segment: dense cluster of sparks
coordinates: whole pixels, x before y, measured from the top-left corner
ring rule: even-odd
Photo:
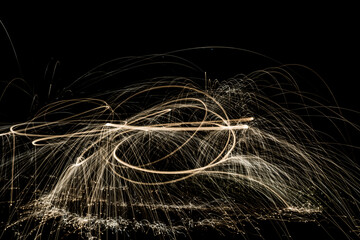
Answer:
[[[273,92],[272,96],[307,98],[299,92],[280,84],[280,78],[288,80],[287,84],[294,86],[293,78],[284,66],[256,71],[246,75],[238,75],[228,80],[213,83],[205,77],[206,87],[201,87],[198,79],[185,76],[162,76],[90,97],[57,100],[45,106],[29,121],[8,126],[1,126],[1,162],[0,169],[5,185],[0,188],[3,198],[9,198],[11,213],[3,232],[9,232],[15,226],[22,225],[19,235],[25,238],[39,238],[48,223],[54,221],[49,234],[56,237],[64,229],[69,229],[91,239],[100,238],[107,230],[117,235],[139,231],[150,232],[175,239],[179,233],[187,233],[193,228],[204,226],[220,229],[226,228],[233,232],[246,233],[241,223],[247,221],[261,236],[261,229],[256,228],[256,219],[276,219],[280,221],[316,220],[315,216],[322,215],[330,221],[341,215],[343,224],[353,231],[357,231],[357,222],[359,187],[357,165],[340,152],[321,143],[321,136],[300,116],[283,104],[266,95],[264,88],[258,83],[266,80],[266,88]],[[98,82],[108,76],[120,78],[123,72],[151,65],[165,57],[182,65],[185,61],[168,54],[116,60],[124,66],[91,79]],[[346,120],[333,109],[327,108],[333,115],[333,119]],[[311,108],[298,101],[299,109]],[[319,115],[323,114],[320,108],[312,107]]]

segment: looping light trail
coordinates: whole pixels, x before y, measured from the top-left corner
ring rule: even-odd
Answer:
[[[18,234],[25,238],[39,238],[46,225],[54,220],[57,225],[54,235],[59,231],[68,227],[99,236],[110,229],[117,235],[130,231],[151,231],[175,239],[178,233],[190,231],[193,227],[206,226],[217,228],[225,226],[238,232],[246,232],[240,225],[244,218],[252,224],[254,219],[275,219],[282,223],[286,221],[315,221],[319,214],[330,220],[338,216],[346,216],[341,223],[353,231],[357,230],[359,207],[359,178],[357,174],[358,166],[344,154],[322,143],[318,133],[299,115],[286,104],[275,101],[280,97],[300,100],[295,103],[308,111],[313,111],[330,121],[341,120],[348,122],[332,109],[326,114],[326,107],[313,108],[301,101],[309,99],[298,90],[294,79],[285,68],[275,67],[237,76],[213,85],[206,78],[206,90],[194,84],[195,80],[175,77],[129,86],[98,98],[86,98],[56,101],[43,108],[29,121],[12,125],[0,134],[2,152],[0,170],[7,180],[0,193],[9,197],[14,211],[6,225],[5,232],[15,226],[27,221],[26,228]],[[153,57],[132,60],[142,66]],[[269,89],[275,93],[269,97],[264,93]],[[126,63],[131,65],[132,59],[126,59]]]

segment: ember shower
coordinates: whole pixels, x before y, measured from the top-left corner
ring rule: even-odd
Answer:
[[[359,127],[343,118],[338,108],[321,104],[316,97],[300,91],[298,87],[296,70],[305,72],[320,81],[318,76],[305,67],[288,65],[262,68],[246,73],[239,73],[222,80],[218,72],[216,80],[201,68],[201,63],[186,57],[210,54],[218,50],[230,55],[243,50],[224,48],[200,48],[163,54],[121,58],[100,65],[62,89],[57,98],[34,114],[29,121],[1,126],[1,174],[2,180],[1,197],[8,200],[10,211],[9,218],[4,224],[4,235],[9,233],[30,239],[47,235],[57,238],[65,232],[70,232],[89,239],[110,237],[142,232],[172,239],[198,228],[207,228],[243,234],[246,239],[248,230],[261,236],[263,229],[256,227],[259,219],[277,220],[280,231],[287,232],[285,222],[312,221],[321,223],[320,218],[332,222],[350,238],[358,232],[359,170],[358,165],[330,142],[328,135],[312,127],[311,118],[317,118],[331,124],[334,129],[345,124],[355,132]],[[262,58],[257,53],[244,52]],[[220,59],[216,64],[223,64]]]

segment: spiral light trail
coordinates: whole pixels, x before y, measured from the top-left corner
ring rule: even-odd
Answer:
[[[18,225],[17,234],[26,239],[40,239],[46,231],[57,239],[64,231],[74,232],[87,239],[105,238],[103,234],[109,232],[115,237],[138,232],[147,232],[174,240],[183,233],[187,234],[196,228],[204,227],[241,233],[247,239],[247,231],[243,225],[244,221],[261,237],[261,230],[256,227],[256,222],[262,219],[275,220],[282,226],[287,222],[318,221],[320,215],[329,222],[336,222],[335,218],[341,217],[341,224],[337,224],[347,237],[358,236],[359,191],[358,166],[344,154],[323,141],[321,136],[295,109],[306,110],[331,122],[345,122],[358,132],[357,124],[349,123],[335,108],[322,106],[297,89],[295,78],[285,66],[264,69],[236,76],[228,80],[213,82],[206,78],[205,88],[201,87],[201,78],[193,78],[186,76],[159,76],[88,97],[57,100],[45,106],[29,121],[1,127],[1,161],[0,170],[4,178],[1,192],[2,198],[9,198],[11,214],[4,228],[3,237]],[[120,78],[124,72],[140,71],[143,66],[149,67],[170,62],[188,68],[195,68],[189,62],[173,54],[126,58],[107,63],[94,69],[74,84],[106,82],[106,78]],[[109,65],[116,65],[116,69],[108,70]],[[271,96],[266,94],[267,89],[271,91]],[[297,108],[288,108],[292,104]]]

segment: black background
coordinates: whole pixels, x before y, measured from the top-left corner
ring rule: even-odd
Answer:
[[[360,51],[358,31],[359,19],[354,6],[324,5],[319,6],[302,4],[264,6],[260,4],[249,7],[241,5],[214,5],[198,6],[172,3],[168,5],[146,5],[136,2],[133,6],[121,5],[105,5],[75,8],[74,6],[41,6],[7,11],[3,9],[1,19],[7,30],[17,53],[22,73],[17,75],[15,58],[10,44],[2,28],[0,34],[1,43],[2,81],[20,75],[37,87],[43,85],[46,66],[53,61],[61,62],[57,73],[65,82],[75,79],[93,67],[111,59],[131,55],[139,55],[159,53],[190,47],[199,47],[212,45],[236,47],[255,51],[271,57],[283,63],[296,63],[303,64],[313,69],[323,77],[334,93],[341,106],[358,110],[359,55]],[[313,89],[316,93],[321,94],[318,89]]]
[[[333,92],[341,107],[359,110],[359,70],[360,38],[358,32],[360,19],[355,12],[356,6],[316,6],[307,4],[287,6],[259,6],[246,7],[239,5],[222,5],[204,6],[182,5],[155,6],[139,4],[131,7],[123,5],[95,6],[90,10],[84,7],[75,9],[70,5],[60,10],[60,6],[40,6],[29,9],[3,11],[0,19],[6,28],[18,57],[18,65],[10,42],[4,30],[0,27],[0,81],[9,81],[15,77],[23,77],[29,84],[34,92],[40,96],[40,105],[51,101],[47,96],[47,81],[44,75],[49,64],[59,60],[60,64],[56,73],[60,81],[70,82],[101,63],[119,57],[159,53],[185,48],[217,45],[242,48],[262,53],[284,63],[297,63],[305,65],[313,69],[322,76]],[[3,121],[21,121],[24,115],[10,117],[3,114]],[[358,124],[358,114],[349,114],[345,117]],[[7,108],[17,108],[23,110],[21,104],[14,103],[1,111],[11,111]],[[314,93],[321,95],[323,90],[313,89]],[[358,139],[358,133],[351,138]]]
[[[186,48],[209,46],[224,46],[240,48],[258,52],[286,64],[302,64],[312,69],[322,77],[333,93],[341,108],[359,111],[359,92],[360,38],[358,32],[360,18],[355,11],[357,6],[332,4],[322,5],[308,4],[304,2],[284,5],[265,5],[256,2],[253,6],[219,4],[193,5],[174,3],[163,5],[136,3],[132,4],[97,4],[78,7],[67,5],[42,5],[8,9],[2,8],[1,20],[11,38],[10,42],[4,30],[0,30],[0,54],[1,68],[0,81],[7,82],[16,77],[22,77],[29,86],[27,92],[39,96],[37,108],[56,99],[56,90],[48,98],[49,81],[55,61],[59,63],[54,75],[58,86],[66,86],[95,66],[119,57],[161,53]],[[28,117],[31,98],[25,97],[20,101],[21,97],[17,92],[12,98],[2,99],[0,116],[3,122],[22,121]],[[329,99],[329,91],[322,85],[309,83],[310,89],[302,89]],[[360,115],[344,111],[345,117],[356,124]],[[357,144],[358,134],[352,134],[351,138],[352,144]],[[17,54],[19,64],[17,64],[11,42]],[[230,76],[210,76],[210,78],[226,78]]]

